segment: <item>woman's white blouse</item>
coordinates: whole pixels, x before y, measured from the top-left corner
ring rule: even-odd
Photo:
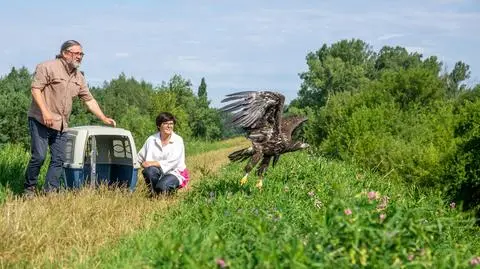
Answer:
[[[140,164],[146,161],[158,161],[162,169],[165,174],[171,174],[175,176],[179,179],[181,185],[184,179],[180,174],[180,171],[182,171],[186,168],[185,159],[185,150],[183,140],[180,136],[172,132],[172,135],[168,144],[162,147],[159,131],[156,134],[152,135],[148,138],[143,146],[138,153],[138,160]]]

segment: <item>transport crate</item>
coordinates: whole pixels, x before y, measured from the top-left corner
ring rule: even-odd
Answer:
[[[67,129],[66,158],[63,170],[64,183],[67,189],[77,189],[86,186],[96,187],[102,184],[110,186],[117,186],[129,188],[130,192],[135,190],[140,166],[137,159],[137,153],[134,141],[130,131],[120,128],[101,126],[80,126]]]

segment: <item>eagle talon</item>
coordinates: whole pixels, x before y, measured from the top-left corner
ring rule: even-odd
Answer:
[[[261,179],[259,179],[256,185],[257,188],[261,190],[263,185],[263,180]]]
[[[240,181],[240,185],[242,185],[242,186],[246,184],[247,182],[247,176],[244,176]]]

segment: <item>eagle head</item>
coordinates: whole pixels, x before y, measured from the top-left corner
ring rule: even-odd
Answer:
[[[297,142],[291,143],[289,147],[286,150],[286,152],[292,152],[296,151],[310,147],[311,146],[307,143],[302,142],[298,141]]]
[[[309,147],[311,146],[307,143],[302,143],[301,142],[300,149],[304,149]]]

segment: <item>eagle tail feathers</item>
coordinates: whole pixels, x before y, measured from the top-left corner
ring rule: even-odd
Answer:
[[[249,148],[245,148],[240,150],[235,151],[228,155],[229,160],[233,162],[239,161],[240,162],[245,160],[253,155],[253,150],[250,146]]]

